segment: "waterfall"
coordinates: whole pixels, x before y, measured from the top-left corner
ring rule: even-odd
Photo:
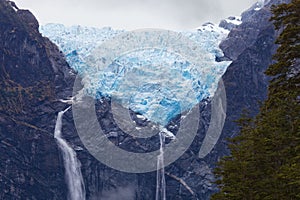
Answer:
[[[65,176],[67,183],[67,184],[69,191],[69,199],[72,200],[85,200],[85,190],[84,183],[81,171],[81,165],[80,161],[76,158],[76,153],[68,144],[62,137],[62,118],[65,112],[66,112],[72,107],[69,107],[63,111],[59,112],[57,118],[55,128],[54,137],[56,140],[60,150],[61,150],[63,156],[65,171]]]
[[[165,179],[164,162],[164,152],[165,136],[163,132],[161,132],[159,133],[160,143],[160,154],[158,155],[157,164],[157,170],[156,195],[156,200],[166,200],[166,184]]]

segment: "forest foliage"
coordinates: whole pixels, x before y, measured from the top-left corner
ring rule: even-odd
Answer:
[[[229,140],[230,155],[221,159],[215,172],[217,179],[216,183],[219,187],[220,191],[212,196],[213,200],[231,199],[234,200],[244,199],[242,200],[262,199],[269,200],[273,199],[284,200],[293,200],[300,199],[300,0],[292,0],[287,4],[280,4],[272,7],[272,12],[273,16],[270,20],[274,23],[275,27],[280,33],[276,41],[278,48],[274,58],[275,62],[267,69],[266,74],[272,77],[268,90],[268,98],[261,106],[259,114],[253,119],[244,116],[238,121],[241,128],[238,136]]]

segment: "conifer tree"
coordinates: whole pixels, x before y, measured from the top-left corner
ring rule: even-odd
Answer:
[[[215,173],[218,178],[217,184],[221,191],[211,197],[215,200],[228,199],[236,200],[241,199],[259,199],[292,200],[300,199],[300,0],[291,0],[290,4],[282,4],[272,7],[273,17],[270,19],[274,22],[275,28],[281,33],[275,42],[279,45],[277,52],[273,58],[277,61],[267,69],[266,74],[273,77],[268,88],[268,97],[261,107],[260,112],[254,119],[243,117],[240,121],[241,130],[238,136],[230,140],[229,147],[231,151],[231,155],[224,158],[220,161]]]

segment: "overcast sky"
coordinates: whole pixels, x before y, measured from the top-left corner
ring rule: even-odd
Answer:
[[[201,25],[206,22],[212,22],[217,23],[222,19],[231,16],[240,15],[241,12],[249,8],[257,0],[14,0],[20,8],[30,9],[37,18],[41,24],[52,23],[61,23],[67,25],[81,25],[99,27],[110,26],[114,28],[121,29],[131,30],[139,28],[161,28],[175,30],[193,29]]]

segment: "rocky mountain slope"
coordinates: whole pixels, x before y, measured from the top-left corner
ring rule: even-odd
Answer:
[[[64,170],[63,161],[53,136],[54,129],[57,113],[68,106],[57,100],[71,96],[75,75],[66,62],[64,57],[57,47],[46,38],[42,37],[38,31],[38,23],[34,16],[28,11],[14,8],[11,3],[5,0],[0,0],[0,148],[0,192],[0,199],[67,199],[68,192],[64,178]],[[278,0],[273,0],[258,10],[255,6],[242,14],[242,24],[232,27],[228,37],[220,46],[224,52],[224,57],[217,59],[233,61],[223,76],[227,97],[227,117],[221,138],[211,153],[202,160],[197,156],[209,123],[210,115],[210,101],[206,100],[201,103],[200,123],[198,133],[193,143],[187,152],[174,163],[166,168],[167,199],[208,199],[211,193],[217,190],[211,182],[214,178],[212,171],[216,162],[220,157],[228,154],[225,138],[232,137],[239,131],[234,121],[238,119],[243,109],[249,109],[254,115],[258,109],[258,101],[262,101],[266,96],[268,79],[263,72],[272,61],[271,55],[275,52],[276,47],[274,43],[276,34],[270,21],[270,4],[282,2]],[[107,167],[92,157],[82,144],[77,134],[71,112],[67,112],[63,120],[63,135],[73,148],[77,150],[77,155],[82,164],[82,172],[88,199],[155,199],[156,173],[134,174],[129,174],[116,171]],[[114,122],[110,110],[110,100],[98,101],[96,107],[100,122],[106,130],[116,132],[118,136],[111,140],[126,140],[127,148],[140,149],[146,151],[136,144],[136,140],[127,136],[117,126]],[[181,178],[192,190],[193,194],[184,186],[175,177]],[[173,119],[173,124],[178,123],[178,119]],[[158,141],[150,140],[153,144]]]
[[[63,176],[63,168],[55,142],[53,139],[53,131],[56,114],[64,105],[57,103],[55,99],[70,94],[72,86],[72,73],[66,62],[56,46],[51,43],[47,38],[43,38],[38,31],[39,24],[30,11],[26,10],[17,10],[12,7],[9,2],[0,0],[0,55],[1,59],[0,64],[0,161],[0,199],[61,199],[65,197],[66,191]]]

